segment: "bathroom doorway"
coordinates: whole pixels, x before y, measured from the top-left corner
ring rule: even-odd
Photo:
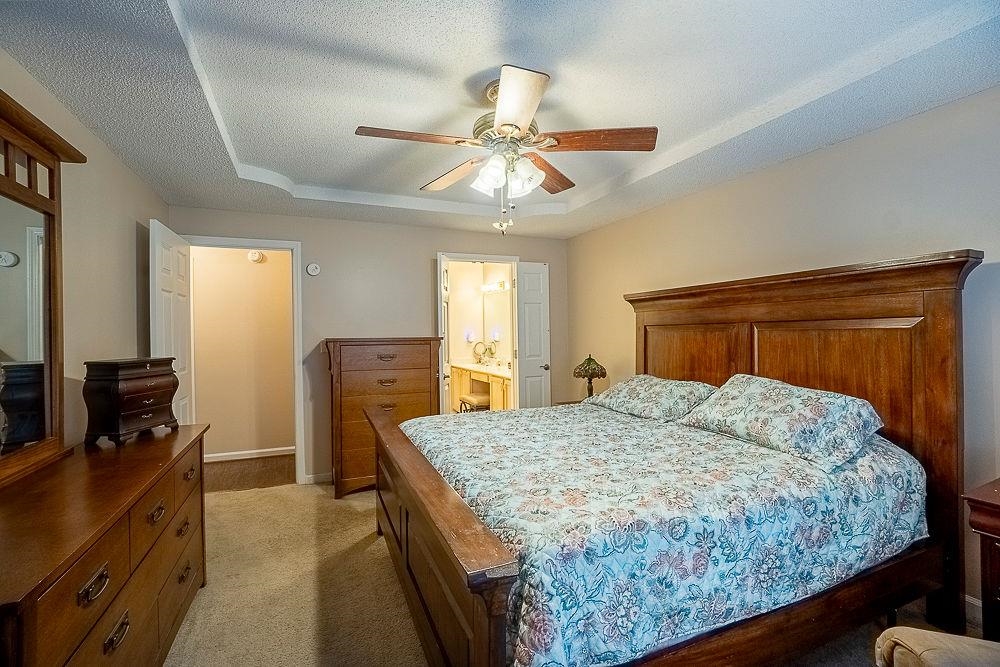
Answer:
[[[539,407],[550,404],[550,366],[548,272],[548,264],[521,262],[518,257],[445,253],[438,253],[438,330],[442,340],[440,383],[442,413]]]

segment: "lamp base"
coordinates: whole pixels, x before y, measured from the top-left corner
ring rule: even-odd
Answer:
[[[588,397],[592,397],[593,395],[593,385],[592,378],[588,378],[587,382],[588,396]]]

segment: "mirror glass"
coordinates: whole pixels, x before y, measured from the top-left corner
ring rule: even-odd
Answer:
[[[45,340],[45,308],[46,278],[44,237],[45,221],[44,215],[0,195],[0,457],[45,438],[45,375],[44,368]]]

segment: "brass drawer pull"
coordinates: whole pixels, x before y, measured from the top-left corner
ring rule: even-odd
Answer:
[[[81,607],[87,607],[101,596],[106,589],[110,581],[109,562],[105,562],[92,576],[83,587],[77,592],[77,604]]]
[[[390,378],[388,379],[379,379],[378,384],[384,387],[392,386],[392,385],[396,384],[398,380],[395,378]]]
[[[177,529],[176,533],[177,537],[182,537],[188,533],[190,528],[190,521],[186,519],[183,525]]]
[[[154,399],[150,398],[150,399],[143,400],[142,402],[144,405],[148,405],[154,402]]]
[[[391,361],[397,358],[397,354],[379,353],[377,356],[378,360],[385,362]]]
[[[193,480],[196,474],[196,469],[192,464],[191,468],[184,473],[183,478],[185,481],[189,481]]]
[[[192,571],[192,567],[189,561],[182,572],[178,577],[178,584],[183,584],[187,580],[190,575]]]
[[[140,419],[144,419],[143,420],[151,418],[153,415],[153,413],[147,413],[149,414],[144,414],[140,416]]]
[[[103,652],[105,656],[117,649],[124,641],[130,629],[129,613],[127,609],[113,631],[105,640],[103,644]]]
[[[392,403],[382,403],[378,406],[384,411],[391,411],[397,407],[396,404]]]
[[[166,513],[165,498],[161,498],[158,502],[156,508],[147,514],[147,518],[150,524],[154,524],[161,520]]]

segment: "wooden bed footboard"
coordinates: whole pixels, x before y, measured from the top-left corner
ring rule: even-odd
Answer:
[[[429,663],[433,665],[468,665],[500,667],[506,664],[506,624],[509,592],[518,572],[517,562],[499,540],[479,519],[402,432],[389,415],[369,408],[364,411],[376,434],[376,503],[377,529],[384,537]]]

